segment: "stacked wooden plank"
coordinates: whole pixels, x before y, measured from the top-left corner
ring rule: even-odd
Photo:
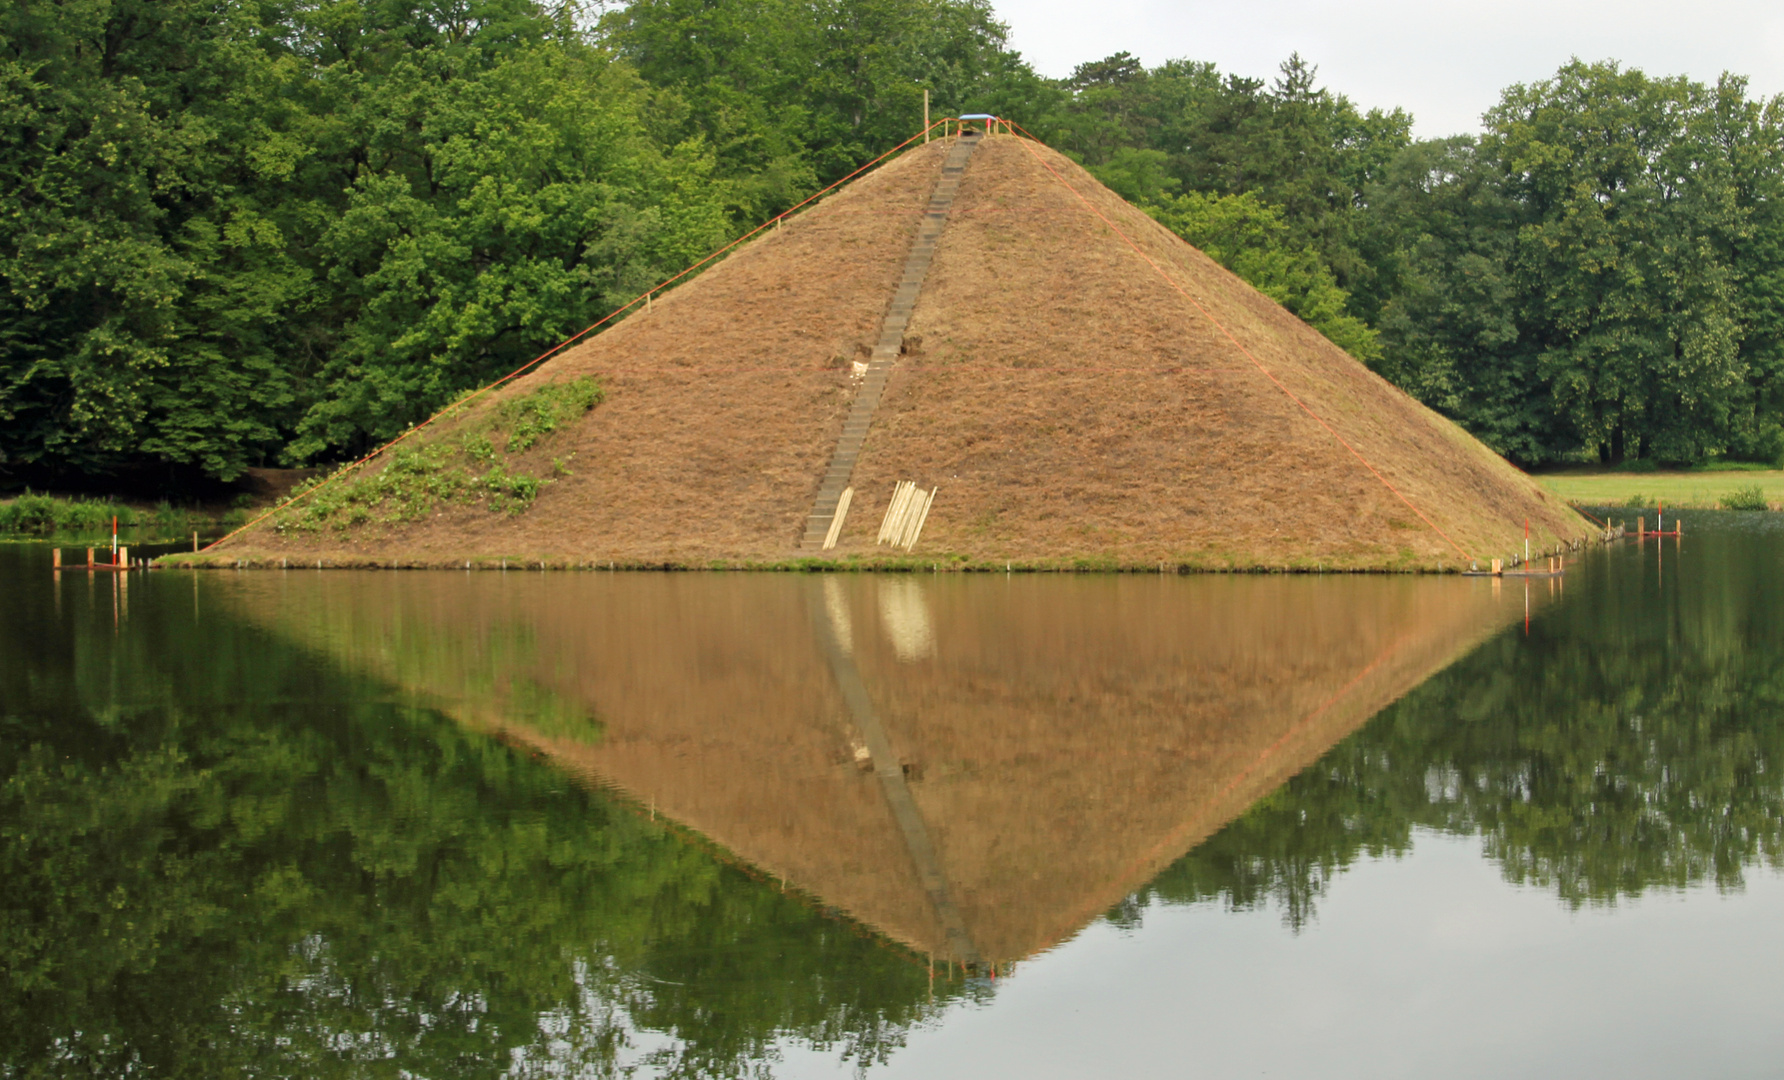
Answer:
[[[877,544],[888,544],[910,550],[915,546],[939,488],[934,488],[925,494],[913,481],[901,481],[896,486],[878,534]]]

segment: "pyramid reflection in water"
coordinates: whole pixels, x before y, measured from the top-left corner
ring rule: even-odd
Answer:
[[[1066,938],[1292,775],[1393,700],[1553,594],[1556,584],[1513,585],[1453,578],[1233,578],[348,573],[232,576],[227,590],[251,618],[391,682],[467,723],[531,747],[590,780],[609,786],[909,947],[954,961],[1001,962],[1028,956]]]

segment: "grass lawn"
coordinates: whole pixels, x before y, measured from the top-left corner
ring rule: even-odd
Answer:
[[[1722,497],[1736,491],[1759,487],[1773,510],[1784,508],[1784,470],[1752,471],[1667,471],[1645,473],[1579,469],[1537,475],[1537,480],[1567,501],[1588,505],[1635,505],[1651,508],[1658,502],[1683,508],[1719,508]]]

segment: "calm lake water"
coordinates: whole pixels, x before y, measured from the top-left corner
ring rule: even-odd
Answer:
[[[1208,1076],[1784,1076],[1784,532],[1776,515],[1687,515],[1684,539],[1590,552],[1561,581],[1321,577],[1019,577],[280,572],[51,573],[47,546],[0,545],[0,1077]]]

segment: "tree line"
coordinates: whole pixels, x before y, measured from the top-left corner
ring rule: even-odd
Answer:
[[[153,466],[230,480],[252,465],[329,463],[378,444],[914,133],[927,89],[937,114],[986,111],[1014,118],[1391,380],[1524,466],[1564,460],[1778,460],[1784,449],[1784,225],[1778,214],[1784,103],[1753,98],[1735,75],[1711,85],[1577,60],[1542,82],[1507,88],[1478,136],[1414,140],[1406,111],[1361,110],[1294,56],[1267,82],[1186,60],[1148,68],[1126,53],[1083,64],[1064,80],[1043,79],[1012,48],[986,0],[478,0],[63,0],[8,7],[0,28],[0,475],[53,477]]]

